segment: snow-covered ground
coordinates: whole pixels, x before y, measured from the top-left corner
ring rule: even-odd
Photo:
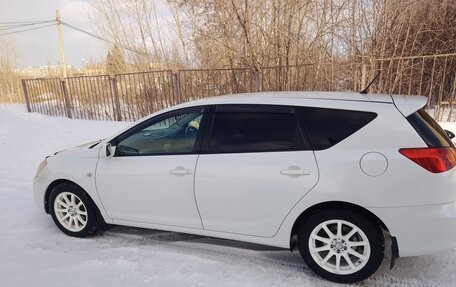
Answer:
[[[33,200],[31,183],[37,165],[45,156],[62,149],[104,137],[124,127],[127,123],[75,120],[48,117],[38,114],[28,114],[21,105],[0,106],[0,286],[164,286],[340,286],[323,280],[312,273],[302,261],[298,253],[256,245],[190,235],[123,227],[116,227],[104,233],[88,239],[77,239],[66,236],[56,228],[50,216],[37,209]],[[412,258],[399,258],[394,270],[389,270],[387,260],[373,277],[357,286],[456,286],[456,249],[432,255]],[[456,123],[444,123],[445,127],[456,132]]]

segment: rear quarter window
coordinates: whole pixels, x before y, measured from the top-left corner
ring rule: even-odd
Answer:
[[[347,138],[365,126],[377,117],[377,114],[372,112],[357,111],[334,109],[322,108],[302,107],[298,109],[304,122],[304,126],[309,138],[311,146],[315,150],[322,150],[327,149],[333,146]]]
[[[424,109],[421,109],[407,117],[408,122],[409,122],[423,140],[429,147],[455,147],[453,142],[451,141],[446,133],[440,126]]]

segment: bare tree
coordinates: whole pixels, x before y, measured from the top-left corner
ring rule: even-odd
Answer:
[[[134,63],[134,70],[146,69],[213,68],[246,68],[257,73],[261,72],[265,90],[296,89],[315,89],[326,90],[349,89],[360,90],[377,72],[381,72],[378,82],[372,87],[373,91],[392,93],[425,94],[431,99],[430,103],[453,102],[455,98],[456,64],[455,50],[456,38],[456,3],[452,0],[166,0],[126,0],[121,2],[113,0],[91,0],[95,12],[92,16],[94,24],[102,35],[123,48],[127,62]],[[232,81],[239,81],[233,72]]]
[[[128,62],[135,64],[136,69],[140,69],[173,68],[182,66],[182,62],[188,62],[188,58],[186,58],[186,48],[182,39],[183,32],[181,26],[177,26],[175,30],[173,23],[180,23],[179,14],[173,13],[171,7],[165,2],[160,1],[138,0],[126,0],[121,2],[113,0],[91,0],[93,11],[89,16],[95,28],[101,36],[122,48]],[[174,15],[176,21],[169,21],[170,15]],[[177,37],[175,32],[177,29]]]
[[[0,38],[0,102],[10,102],[8,103],[22,102],[22,99],[20,91],[20,79],[19,75],[15,72],[16,60],[16,53],[14,44],[12,38]]]

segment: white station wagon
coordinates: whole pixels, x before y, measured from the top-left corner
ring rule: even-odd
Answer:
[[[391,267],[397,257],[416,256],[454,247],[456,242],[456,149],[450,138],[454,134],[445,131],[422,109],[427,101],[426,97],[412,97],[351,93],[311,92],[275,92],[216,97],[182,104],[156,113],[135,123],[129,128],[104,140],[60,152],[48,157],[40,164],[34,180],[34,194],[39,207],[51,215],[57,227],[70,236],[84,237],[93,233],[105,223],[180,232],[243,241],[290,249],[298,249],[306,264],[320,276],[335,282],[355,282],[367,278],[377,270],[383,260],[385,247],[392,250]],[[391,238],[391,246],[385,246],[385,235]]]

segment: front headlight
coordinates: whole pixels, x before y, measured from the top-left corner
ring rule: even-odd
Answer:
[[[35,177],[38,177],[42,170],[46,167],[47,163],[47,161],[45,158],[39,165],[37,169]]]

